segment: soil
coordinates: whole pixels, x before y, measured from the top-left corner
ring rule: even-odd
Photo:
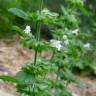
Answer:
[[[7,67],[10,71],[10,73],[6,72],[0,72],[0,75],[3,75],[1,74],[5,75],[7,74],[15,76],[16,72],[21,69],[19,68],[24,64],[30,62],[32,59],[33,61],[34,53],[33,51],[26,48],[22,47],[18,41],[17,42],[16,38],[14,39],[1,39],[0,42],[0,66],[3,65],[1,66]],[[96,78],[94,77],[78,76],[77,77],[79,81],[80,79],[80,83],[81,82],[87,86],[83,88],[79,88],[77,85],[73,84],[70,84],[68,87],[72,92],[74,95],[72,96],[96,96]],[[11,83],[5,82],[0,80],[0,96],[21,96],[20,94],[16,92],[15,85],[9,84]],[[45,57],[45,55],[48,56],[48,54],[43,54]]]

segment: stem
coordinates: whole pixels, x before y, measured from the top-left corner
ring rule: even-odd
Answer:
[[[38,21],[37,24],[37,34],[36,39],[38,43],[40,39],[40,33],[41,25],[41,21]],[[35,53],[34,64],[35,66],[36,62],[38,55],[38,47],[35,51]],[[43,7],[43,0],[40,1],[39,11],[40,9],[40,13],[41,15],[41,11]]]
[[[43,0],[40,1],[40,7],[39,5],[40,13],[43,7],[43,2],[44,4]]]
[[[69,82],[67,81],[65,85],[66,88],[68,88]]]
[[[37,53],[38,53],[36,49],[35,52],[35,54],[34,63],[35,66],[37,58]]]
[[[58,66],[61,65],[62,64],[61,60],[63,60],[61,58],[63,57],[59,54],[61,53],[57,53],[60,57],[58,64],[59,64],[59,65],[57,65],[58,67],[57,74],[59,71],[60,71],[60,67]],[[58,74],[57,75],[57,81],[59,77]]]
[[[56,79],[57,81],[59,78],[58,73]],[[57,72],[59,72],[59,67],[58,70]]]
[[[37,24],[37,41],[41,40],[40,39],[40,33],[41,25],[41,21],[38,21]],[[41,16],[41,12],[43,7],[43,0],[41,0],[39,8],[40,12],[40,14]]]

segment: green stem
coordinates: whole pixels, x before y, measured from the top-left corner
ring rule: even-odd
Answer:
[[[65,85],[66,88],[68,88],[69,82],[67,81]]]
[[[43,2],[44,4],[43,0],[40,1],[40,7],[39,5],[40,13],[43,7]]]
[[[62,61],[62,57],[60,53],[57,53],[60,57],[58,64],[61,65],[62,64],[61,59]],[[58,68],[57,73],[59,72],[60,71],[60,67],[58,65]],[[58,74],[57,75],[57,81],[59,77]]]
[[[36,49],[35,52],[35,54],[34,63],[35,66],[37,58],[37,53],[38,53]]]
[[[38,21],[37,24],[37,34],[36,39],[38,43],[40,39],[40,33],[41,25],[41,21]],[[38,47],[35,51],[35,53],[34,64],[35,66],[36,62],[38,55]],[[43,0],[41,0],[39,8],[40,12],[41,15],[41,11],[43,7]]]

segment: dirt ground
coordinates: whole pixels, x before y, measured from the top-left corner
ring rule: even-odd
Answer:
[[[11,71],[10,75],[15,75],[18,70],[19,70],[22,65],[23,64],[29,62],[33,59],[34,55],[34,52],[33,51],[22,47],[16,40],[10,39],[1,39],[0,42],[0,67],[1,65],[6,67],[9,68],[10,72]],[[96,78],[94,77],[95,78],[89,77],[77,76],[78,79],[85,84],[86,84],[86,87],[82,89],[73,84],[71,84],[69,85],[69,89],[73,92],[74,96],[96,96]],[[0,81],[0,96],[21,96],[21,95],[17,93],[15,88],[14,85],[11,84],[7,82]],[[5,72],[0,72],[0,75],[5,74],[5,75],[9,73]]]

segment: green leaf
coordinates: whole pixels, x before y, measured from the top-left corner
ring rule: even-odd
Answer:
[[[17,8],[12,8],[8,9],[8,11],[21,18],[26,19],[24,20],[28,19],[28,15],[22,10]]]
[[[21,31],[23,30],[21,29],[17,26],[12,26],[11,29],[13,31],[19,34],[19,35],[23,36],[25,34]]]
[[[12,28],[10,29],[20,32],[23,31],[17,26],[12,26]]]
[[[0,76],[0,79],[4,81],[13,82],[11,83],[16,83],[16,81],[15,77],[9,76]]]
[[[27,78],[28,74],[22,71],[20,71],[16,74],[16,78],[19,83],[24,83],[25,79]]]

